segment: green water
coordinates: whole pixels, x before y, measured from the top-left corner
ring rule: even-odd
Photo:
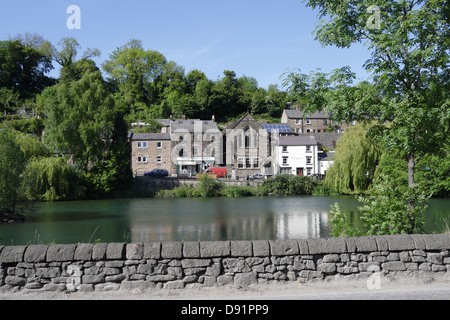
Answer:
[[[232,198],[186,199],[130,199],[44,203],[40,204],[37,213],[28,217],[25,223],[0,225],[0,245],[17,245],[43,243],[116,242],[179,241],[265,240],[315,238],[329,236],[329,220],[328,215],[330,206],[338,201],[345,210],[355,211],[359,204],[354,197],[339,196],[335,197],[303,197]],[[431,233],[444,231],[443,218],[450,218],[450,199],[432,199],[426,215],[426,232]],[[354,224],[359,225],[358,216],[353,214]]]

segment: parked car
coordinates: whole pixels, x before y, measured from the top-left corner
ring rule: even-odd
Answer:
[[[223,167],[211,167],[202,173],[207,174],[217,175],[215,176],[218,178],[226,178],[227,174],[227,169]]]
[[[148,172],[144,173],[144,176],[154,178],[163,178],[168,176],[169,175],[167,170],[161,169],[155,169],[150,172]]]
[[[251,180],[260,179],[264,179],[264,175],[263,175],[259,173],[254,173],[253,175],[249,176],[250,181]]]

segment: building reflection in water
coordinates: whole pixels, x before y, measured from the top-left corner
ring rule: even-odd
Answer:
[[[235,240],[267,240],[313,238],[324,237],[328,236],[328,212],[322,208],[314,210],[314,203],[308,203],[308,198],[242,198],[236,199],[215,198],[211,199],[181,199],[137,201],[130,203],[129,210],[131,241],[136,242],[161,241],[212,241]]]

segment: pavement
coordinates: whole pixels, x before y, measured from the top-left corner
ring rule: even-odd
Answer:
[[[243,287],[229,286],[187,288],[180,290],[155,289],[143,291],[127,291],[121,290],[97,292],[80,292],[70,293],[64,292],[30,291],[23,290],[16,292],[0,293],[0,300],[130,300],[154,300],[158,301],[167,300],[191,301],[220,300],[264,301],[315,300],[450,300],[450,272],[438,274],[404,278],[384,277],[357,280],[348,278],[311,281],[305,283],[297,282],[252,285]]]

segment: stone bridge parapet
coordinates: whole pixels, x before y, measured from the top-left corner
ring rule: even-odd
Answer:
[[[332,277],[349,277],[353,279],[363,279],[371,277],[375,272],[385,275],[389,274],[393,276],[426,274],[431,276],[435,274],[444,275],[450,274],[450,234],[432,234],[430,235],[404,235],[265,241],[228,241],[121,243],[42,244],[18,246],[0,246],[0,293],[23,290],[60,291],[73,291],[142,290],[159,288],[174,289],[229,285],[244,286],[254,284],[295,281],[304,282],[313,279],[324,279]]]

